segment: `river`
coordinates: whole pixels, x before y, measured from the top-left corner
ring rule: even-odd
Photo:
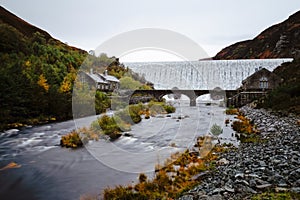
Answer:
[[[14,200],[23,199],[44,199],[49,200],[58,199],[62,200],[79,199],[81,195],[100,193],[104,188],[122,184],[129,184],[137,181],[138,173],[143,172],[151,176],[154,172],[154,166],[158,163],[162,164],[167,157],[172,153],[193,147],[196,137],[207,133],[211,125],[215,123],[223,126],[223,133],[219,136],[222,142],[229,142],[237,144],[236,138],[231,137],[232,130],[224,125],[224,108],[214,104],[208,106],[203,102],[198,102],[197,107],[189,107],[189,102],[185,100],[178,100],[173,102],[177,110],[170,116],[164,115],[153,117],[133,126],[130,137],[123,136],[113,143],[102,140],[89,142],[84,148],[74,150],[60,147],[59,144],[61,136],[78,127],[89,124],[96,117],[89,117],[80,119],[75,122],[73,120],[32,127],[26,127],[19,130],[13,129],[0,133],[0,169],[13,162],[17,163],[18,167],[0,170],[0,199],[10,199]]]

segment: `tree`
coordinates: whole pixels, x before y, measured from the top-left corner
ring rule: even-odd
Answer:
[[[106,109],[111,107],[111,101],[108,96],[104,93],[99,91],[96,91],[95,98],[95,106],[96,114],[104,113],[106,110]]]
[[[120,80],[120,87],[121,89],[125,89],[136,90],[141,88],[142,84],[139,82],[135,80],[130,77],[122,77]]]

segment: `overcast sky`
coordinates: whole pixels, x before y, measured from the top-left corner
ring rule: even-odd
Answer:
[[[47,31],[54,37],[71,45],[87,50],[95,49],[101,44],[117,34],[141,28],[155,28],[166,29],[177,32],[186,36],[196,42],[207,52],[209,56],[213,56],[223,48],[229,45],[242,40],[253,38],[266,28],[270,26],[286,19],[292,14],[300,9],[300,0],[203,0],[106,0],[7,0],[1,0],[1,5],[26,21]]]

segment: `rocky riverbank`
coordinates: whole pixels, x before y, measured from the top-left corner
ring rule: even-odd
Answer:
[[[240,144],[239,148],[235,150],[231,150],[220,157],[220,165],[217,165],[215,171],[209,172],[201,178],[201,184],[188,192],[179,200],[206,199],[213,200],[232,199],[250,199],[255,195],[265,192],[284,193],[289,192],[295,196],[289,199],[295,199],[299,198],[300,188],[300,129],[297,116],[279,116],[264,110],[256,110],[246,106],[241,109],[244,114],[256,124],[257,128],[260,132],[260,140],[255,143],[244,143]]]

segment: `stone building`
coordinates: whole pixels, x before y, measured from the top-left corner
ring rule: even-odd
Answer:
[[[87,83],[89,86],[94,87],[98,90],[107,92],[119,89],[120,84],[119,80],[115,77],[107,74],[107,71],[106,71],[102,74],[95,72],[91,69],[89,73],[82,71],[79,72],[80,81],[83,83]]]
[[[247,91],[256,90],[254,91],[263,90],[271,90],[275,88],[280,85],[281,81],[281,78],[275,74],[264,68],[262,68],[258,70],[250,76],[244,80],[242,82],[242,91]]]
[[[281,81],[282,81],[280,77],[275,74],[264,68],[260,68],[254,73],[253,74],[242,81],[242,85],[241,87],[237,89],[239,93],[232,97],[227,100],[227,106],[241,107],[242,106],[252,102],[255,100],[258,100],[267,95],[268,91],[273,89],[280,85]]]

